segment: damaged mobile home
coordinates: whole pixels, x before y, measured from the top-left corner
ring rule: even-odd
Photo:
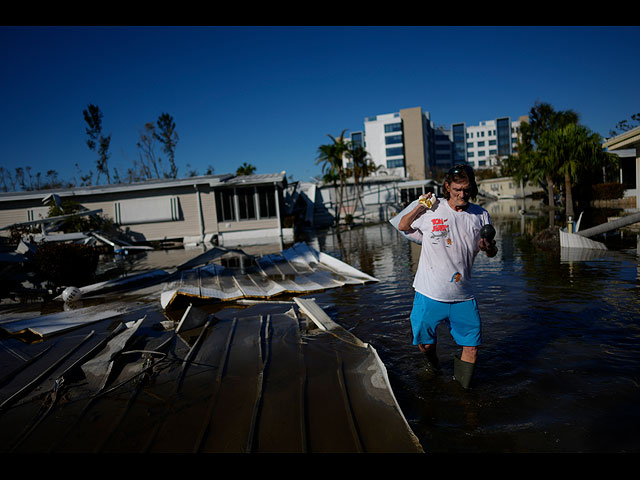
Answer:
[[[229,174],[200,176],[181,179],[164,179],[131,184],[116,184],[60,189],[46,193],[39,191],[25,191],[0,194],[0,234],[6,235],[9,227],[16,224],[27,225],[43,220],[48,216],[49,207],[47,203],[53,198],[63,201],[71,201],[81,206],[88,212],[98,212],[110,219],[135,242],[176,240],[186,244],[212,243],[224,246],[290,242],[294,239],[292,229],[283,227],[284,214],[283,192],[287,184],[285,172],[273,174],[261,174],[238,176]]]
[[[80,298],[49,314],[7,310],[0,318],[1,341],[0,416],[0,451],[13,452],[423,452],[422,446],[411,430],[393,394],[385,368],[374,348],[335,323],[309,295],[324,289],[364,285],[377,279],[301,243],[276,255],[255,258],[240,251],[216,247],[172,271],[160,270],[141,275],[138,284],[116,280],[82,288]],[[223,287],[234,284],[236,291]]]

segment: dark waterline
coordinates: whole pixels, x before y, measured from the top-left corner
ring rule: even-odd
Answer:
[[[314,247],[339,258],[381,280],[377,283],[356,287],[345,287],[313,295],[333,319],[375,348],[385,364],[397,399],[406,417],[427,452],[639,452],[640,402],[640,275],[636,236],[617,242],[613,250],[596,258],[581,258],[533,247],[526,234],[530,229],[522,221],[495,218],[499,255],[491,260],[480,254],[473,269],[483,326],[483,341],[471,391],[464,392],[452,379],[454,355],[460,352],[445,329],[439,332],[438,349],[441,365],[439,376],[429,379],[422,375],[423,358],[412,344],[408,318],[413,298],[412,284],[420,247],[403,239],[389,224],[360,227],[337,235],[333,232],[319,233],[309,241]]]

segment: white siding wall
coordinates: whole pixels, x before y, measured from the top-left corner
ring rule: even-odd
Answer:
[[[385,136],[393,134],[385,134],[384,125],[388,124],[401,122],[401,117],[397,114],[384,114],[377,116],[375,121],[365,121],[365,135],[366,149],[375,164],[381,166],[393,175],[404,176],[404,168],[399,168],[387,169],[386,158],[386,151]],[[402,134],[402,131],[393,133],[394,134]]]

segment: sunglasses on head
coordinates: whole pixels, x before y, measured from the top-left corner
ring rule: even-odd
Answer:
[[[449,176],[457,174],[464,172],[468,175],[472,175],[473,171],[469,165],[458,164],[450,169],[447,173],[448,177]]]

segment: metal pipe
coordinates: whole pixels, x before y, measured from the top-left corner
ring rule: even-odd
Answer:
[[[576,232],[578,236],[579,235],[586,237],[590,237],[619,228],[627,225],[635,223],[640,222],[640,213],[636,213],[634,214],[628,215],[606,223],[584,230]]]

